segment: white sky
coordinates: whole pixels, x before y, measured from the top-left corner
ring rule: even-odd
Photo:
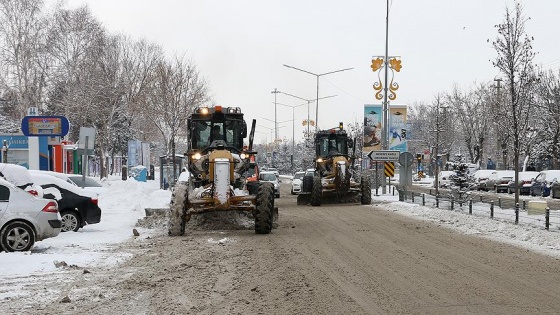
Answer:
[[[319,96],[339,95],[319,102],[319,127],[324,129],[337,126],[339,121],[347,123],[363,120],[363,104],[378,104],[372,86],[378,77],[370,69],[371,57],[385,55],[386,0],[351,0],[343,1],[321,0],[276,0],[258,1],[240,0],[218,1],[168,0],[67,0],[69,8],[86,4],[111,33],[124,33],[136,38],[144,38],[161,45],[168,54],[184,54],[193,61],[210,84],[213,98],[218,105],[242,107],[248,121],[257,119],[257,142],[269,139],[274,126],[274,89],[307,99],[316,99],[316,76],[282,66],[286,64],[317,74],[348,68],[355,69],[320,77]],[[464,89],[472,87],[474,82],[492,81],[498,74],[490,62],[497,56],[490,43],[497,35],[494,25],[502,22],[506,5],[513,9],[513,0],[430,0],[418,1],[392,0],[390,5],[389,24],[389,56],[402,56],[402,69],[394,79],[400,86],[394,104],[430,103],[438,92],[450,91],[454,82]],[[548,69],[559,69],[560,61],[556,32],[559,28],[560,1],[554,0],[522,1],[526,17],[531,17],[526,26],[527,35],[535,37],[533,49],[539,53],[534,61]],[[292,139],[292,108],[277,106],[280,138]],[[295,109],[295,138],[300,140],[303,127],[301,121],[307,118],[307,105]],[[306,102],[278,93],[277,102],[293,106]],[[314,120],[315,108],[312,104],[310,117]]]

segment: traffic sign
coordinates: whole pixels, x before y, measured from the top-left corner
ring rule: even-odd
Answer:
[[[393,177],[394,175],[395,165],[394,167],[394,162],[384,162],[384,173],[386,177]]]
[[[374,150],[369,152],[367,156],[372,160],[375,161],[398,161],[399,157],[400,151],[396,150]]]
[[[402,153],[401,153],[398,159],[399,163],[403,166],[407,168],[413,165],[414,157],[410,152],[404,152]]]

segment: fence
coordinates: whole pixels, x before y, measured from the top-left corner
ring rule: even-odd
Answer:
[[[462,203],[452,199],[433,195],[431,189],[429,193],[421,193],[413,191],[398,190],[399,201],[417,203],[423,206],[433,207],[457,211],[474,215],[507,221],[511,221],[516,224],[520,223],[541,226],[550,231],[550,227],[555,225],[560,228],[560,209],[551,209],[547,206],[542,215],[528,213],[528,200],[522,200],[521,204],[516,204],[510,200],[506,199],[477,196]],[[392,194],[395,195],[395,187],[392,187]]]

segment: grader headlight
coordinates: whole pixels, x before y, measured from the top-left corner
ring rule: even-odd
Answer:
[[[195,161],[200,160],[201,156],[202,155],[198,152],[197,152],[192,155],[192,159]]]

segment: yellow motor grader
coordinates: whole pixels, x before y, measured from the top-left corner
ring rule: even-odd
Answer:
[[[316,150],[315,165],[315,170],[312,177],[306,175],[303,180],[303,187],[302,191],[298,196],[297,204],[310,204],[313,206],[320,206],[322,202],[326,201],[333,202],[350,202],[359,195],[361,204],[371,204],[371,188],[370,183],[367,177],[362,176],[358,183],[352,176],[351,168],[354,164],[355,156],[349,154],[349,149],[354,143],[343,128],[343,123],[341,122],[338,128],[334,128],[327,130],[321,130],[316,133],[314,141]]]
[[[258,183],[258,187],[247,189],[247,176],[251,158],[257,152],[252,152],[252,146],[256,121],[253,119],[248,148],[243,146],[243,140],[247,135],[247,126],[240,108],[215,106],[196,108],[187,121],[189,145],[186,153],[189,175],[189,180],[184,182],[178,182],[175,186],[172,196],[168,221],[168,234],[172,236],[184,235],[186,224],[193,215],[215,211],[248,211],[253,213],[255,224],[255,232],[259,234],[266,234],[271,232],[274,214],[275,215],[273,186],[268,183]]]

